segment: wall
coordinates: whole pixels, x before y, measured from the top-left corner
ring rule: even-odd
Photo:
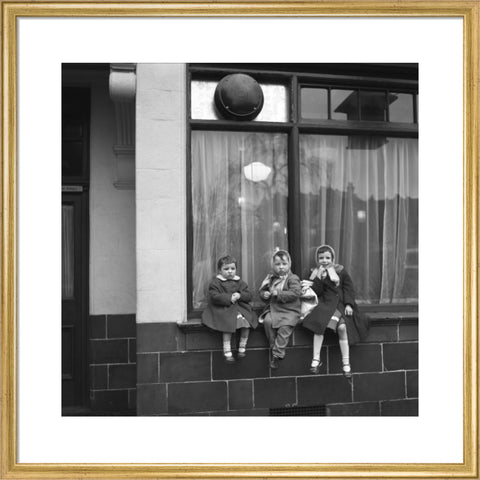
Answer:
[[[137,323],[174,322],[185,319],[186,312],[186,149],[185,64],[137,64],[136,120],[136,196],[137,242],[136,262],[137,268]]]
[[[220,333],[211,331],[196,321],[168,327],[164,324],[137,325],[138,344],[137,357],[137,415],[270,415],[274,414],[307,415],[322,412],[326,415],[389,416],[418,415],[418,320],[415,313],[389,316],[372,314],[372,325],[367,341],[351,347],[352,381],[345,380],[341,370],[341,358],[337,336],[327,333],[322,351],[322,367],[319,375],[313,375],[308,372],[312,354],[312,334],[301,326],[296,327],[286,356],[276,371],[269,368],[269,351],[262,327],[251,333],[246,358],[238,360],[235,364],[227,364],[223,359]],[[272,409],[289,409],[284,413]]]
[[[89,377],[90,407],[93,413],[98,413],[110,415],[115,414],[134,414],[136,410],[136,332],[135,315],[96,315],[90,317],[89,326],[90,339],[89,352]]]
[[[116,142],[116,128],[113,102],[109,96],[107,73],[101,79],[92,83],[90,155],[90,237],[90,315],[111,314],[132,314],[136,312],[135,240],[135,190],[117,190],[113,184],[116,178],[116,166],[113,146]]]

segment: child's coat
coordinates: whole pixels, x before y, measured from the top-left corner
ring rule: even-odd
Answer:
[[[302,293],[302,289],[299,277],[293,273],[289,272],[278,291],[278,297],[271,296],[268,300],[262,300],[268,303],[260,317],[262,317],[270,311],[271,315],[273,328],[278,328],[286,325],[294,327],[299,322],[301,311],[301,304],[300,297]],[[259,291],[270,291],[273,285],[281,280],[280,277],[270,273],[264,280],[261,285]]]
[[[232,333],[236,330],[237,318],[238,312],[243,315],[252,328],[256,328],[258,324],[257,318],[251,307],[250,303],[252,299],[252,295],[246,283],[237,276],[232,279],[226,279],[218,274],[210,283],[208,291],[208,305],[202,314],[202,322],[209,327],[215,330]],[[231,303],[232,294],[237,292],[240,293],[240,298],[235,304]]]
[[[335,265],[335,271],[340,279],[338,287],[335,282],[331,280],[329,275],[322,279],[317,276],[313,279],[313,283],[312,288],[318,296],[318,305],[303,322],[303,326],[317,334],[324,334],[326,328],[334,312],[338,309],[341,313],[346,325],[349,344],[354,344],[360,341],[364,341],[368,332],[368,322],[363,315],[359,312],[358,307],[355,301],[355,294],[351,277],[341,265]],[[345,307],[348,303],[353,309],[353,315],[349,316],[345,315]]]

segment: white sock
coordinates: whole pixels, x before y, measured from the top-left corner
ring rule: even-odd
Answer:
[[[225,356],[231,356],[231,333],[223,333],[222,337],[223,339],[223,351]]]
[[[339,339],[339,344],[342,356],[343,370],[343,371],[348,372],[350,371],[349,348],[348,341],[348,339],[342,340],[344,339]]]
[[[249,334],[249,332],[247,328],[242,328],[241,332],[241,336],[239,342],[239,351],[243,353],[245,352],[248,340]]]
[[[313,341],[313,358],[314,360],[318,360],[319,363],[320,361],[320,357],[322,345],[323,345],[324,335],[316,334],[314,334]]]

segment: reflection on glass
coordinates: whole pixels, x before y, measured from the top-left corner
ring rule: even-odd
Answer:
[[[236,257],[238,272],[253,292],[257,292],[261,282],[270,269],[270,258],[275,247],[288,248],[286,228],[287,224],[288,175],[287,164],[287,134],[277,134],[193,131],[191,151],[192,179],[193,255],[192,262],[193,306],[197,309],[206,306],[206,289],[215,272],[218,258],[228,253]]]
[[[253,120],[259,122],[263,121],[282,122],[287,122],[289,119],[289,110],[290,102],[286,85],[260,83],[264,97],[264,103],[261,113]],[[218,81],[193,80],[191,83],[191,118],[202,120],[216,120],[221,119],[216,111],[214,103],[214,94]]]
[[[345,90],[333,89],[331,92],[331,105],[332,113],[331,118],[338,120],[359,120],[358,105],[358,96],[356,91],[350,90]]]
[[[325,243],[331,244],[337,252],[336,261],[345,266],[353,278],[359,302],[371,304],[386,303],[414,303],[418,301],[418,144],[416,139],[388,138],[380,145],[377,137],[371,137],[371,143],[365,135],[356,140],[354,136],[312,135],[300,135],[300,198],[302,265],[305,270],[313,266],[315,246]],[[348,148],[357,144],[362,148]]]
[[[72,299],[74,291],[74,237],[73,233],[74,207],[71,205],[62,205],[62,299]]]
[[[390,122],[414,123],[414,113],[413,94],[396,93],[392,93],[390,98],[389,113],[389,118]]]
[[[301,88],[301,117],[307,119],[328,119],[328,89],[312,88]]]
[[[386,121],[386,92],[365,91],[361,91],[360,94],[360,113],[361,120],[374,121]]]

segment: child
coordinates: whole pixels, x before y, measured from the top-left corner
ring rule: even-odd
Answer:
[[[317,267],[311,271],[310,280],[302,280],[302,287],[312,287],[318,297],[318,305],[304,321],[303,326],[314,332],[313,345],[313,358],[310,368],[311,373],[318,374],[321,365],[320,354],[326,328],[330,328],[338,334],[344,374],[347,379],[352,377],[349,355],[349,345],[365,339],[368,331],[368,323],[358,310],[355,300],[354,288],[351,278],[342,265],[334,264],[335,256],[334,249],[328,245],[322,245],[316,249],[315,258]]]
[[[291,259],[289,253],[284,250],[279,250],[273,254],[272,263],[272,272],[263,281],[260,288],[260,298],[268,303],[260,317],[263,321],[266,335],[269,341],[272,352],[272,358],[270,362],[270,368],[274,369],[278,368],[279,361],[285,357],[286,349],[290,337],[300,317],[301,307],[300,297],[302,292],[301,285],[299,277],[291,272]]]
[[[256,328],[258,322],[250,304],[252,297],[247,285],[236,273],[237,262],[234,257],[228,255],[219,259],[217,264],[218,273],[208,286],[208,305],[202,315],[202,323],[213,329],[222,332],[223,342],[223,352],[225,360],[230,363],[235,361],[231,351],[231,334],[240,328],[241,333],[238,351],[238,357],[242,358],[246,356],[246,348],[250,328]]]

